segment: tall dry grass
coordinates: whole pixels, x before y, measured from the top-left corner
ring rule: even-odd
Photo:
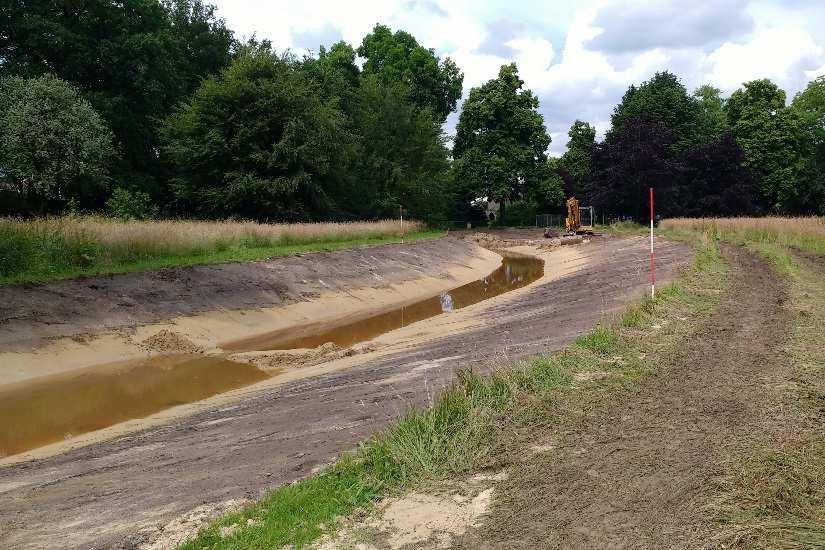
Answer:
[[[0,217],[0,281],[39,280],[57,276],[68,276],[90,270],[96,272],[121,269],[126,264],[156,261],[161,259],[214,256],[215,261],[230,259],[250,259],[256,255],[249,251],[262,251],[281,247],[398,237],[402,235],[400,220],[385,220],[369,222],[339,222],[280,224],[267,224],[237,221],[121,221],[98,217],[83,217],[68,216],[26,220]],[[404,221],[403,234],[423,231],[423,223]]]
[[[793,247],[816,254],[825,254],[825,217],[812,216],[806,217],[791,217],[769,216],[756,218],[752,217],[718,218],[679,218],[663,220],[659,226],[666,230],[697,230],[706,232],[718,238],[737,242],[748,241],[759,243],[770,243]]]

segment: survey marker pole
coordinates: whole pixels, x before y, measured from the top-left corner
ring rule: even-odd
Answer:
[[[403,215],[403,207],[399,206],[400,220],[401,240],[402,245],[404,242],[404,236]]]
[[[649,191],[650,219],[650,272],[651,294],[651,299],[655,298],[655,266],[654,243],[654,188],[650,186]]]

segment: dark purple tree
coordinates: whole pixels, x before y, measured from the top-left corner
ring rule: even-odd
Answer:
[[[663,123],[643,115],[625,121],[621,126],[610,133],[603,143],[593,146],[592,171],[586,189],[586,194],[596,208],[612,217],[629,217],[643,223],[648,217],[647,191],[650,186],[656,187],[660,198],[659,213],[665,216],[678,215],[673,196],[682,180],[684,168],[680,162],[671,158],[671,147],[675,141],[674,135]]]
[[[682,158],[682,163],[685,169],[682,183],[676,191],[678,208],[677,214],[683,216],[726,216],[755,214],[760,212],[758,179],[744,164],[746,155],[730,132],[725,132],[717,141],[696,147],[685,153]]]

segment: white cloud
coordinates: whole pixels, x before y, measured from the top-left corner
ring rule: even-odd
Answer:
[[[301,3],[284,0],[217,0],[218,12],[239,35],[269,38],[278,49],[307,47],[314,41],[339,36],[355,46],[379,22],[411,32],[423,46],[434,48],[440,56],[451,56],[465,74],[465,92],[496,76],[500,65],[515,61],[527,86],[539,95],[543,115],[553,139],[552,154],[562,154],[567,140],[566,132],[576,117],[592,123],[601,137],[609,127],[611,111],[629,85],[649,79],[655,71],[669,70],[680,76],[689,90],[708,82],[730,92],[752,78],[771,78],[788,92],[789,99],[811,79],[825,72],[825,12],[819,8],[819,0],[710,0],[687,5],[681,0],[646,0],[641,4],[624,0],[532,1],[516,5],[505,2],[462,0],[360,0],[349,2],[322,0]],[[458,116],[452,115],[444,126],[451,133]]]
[[[761,78],[770,78],[783,87],[798,88],[800,77],[805,71],[822,63],[824,51],[804,29],[796,27],[768,27],[757,30],[749,41],[742,43],[725,43],[707,57],[711,68],[704,80],[728,91],[733,91],[746,81]]]

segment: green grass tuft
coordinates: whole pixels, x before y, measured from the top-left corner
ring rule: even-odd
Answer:
[[[598,327],[591,332],[576,339],[576,345],[583,349],[604,355],[608,355],[615,354],[619,348],[619,338],[615,331],[609,328],[603,327]]]

